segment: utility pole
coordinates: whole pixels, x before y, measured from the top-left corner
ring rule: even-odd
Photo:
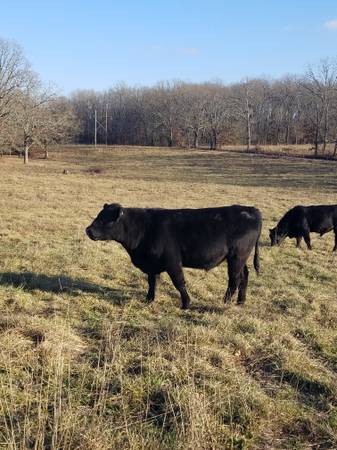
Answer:
[[[94,141],[95,151],[97,147],[97,111],[95,108],[95,112],[94,127]]]
[[[108,118],[112,116],[108,116],[108,104],[106,104],[105,111],[105,126],[100,123],[97,118],[97,111],[95,108],[94,115],[94,142],[95,150],[97,147],[97,133],[100,126],[105,132],[105,144],[107,147],[108,139]]]
[[[108,106],[106,103],[105,116],[105,142],[106,140],[105,144],[107,148],[108,131]]]

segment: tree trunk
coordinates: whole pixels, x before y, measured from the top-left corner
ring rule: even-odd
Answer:
[[[319,125],[317,121],[316,125],[315,134],[314,143],[315,153],[314,153],[316,157],[318,154],[318,146],[319,142],[318,144],[319,136]]]
[[[290,129],[290,124],[288,119],[287,122],[286,131],[286,135],[285,139],[286,145],[289,145]]]
[[[277,146],[280,145],[280,128],[278,124],[276,132],[276,144]]]
[[[248,99],[246,99],[246,109],[247,127],[247,141],[246,143],[247,147],[247,151],[249,151],[251,147],[251,128],[250,117],[249,108]]]
[[[325,124],[324,126],[322,139],[323,141],[322,150],[322,154],[325,154],[326,147],[327,141],[327,129]]]
[[[212,149],[214,149],[214,151],[217,147],[217,134],[215,129],[212,129]]]
[[[210,133],[209,136],[209,146],[210,150],[213,150],[214,149],[213,138],[212,133]]]
[[[315,137],[314,146],[315,151],[314,153],[316,157],[318,154],[318,134],[316,129]]]
[[[44,148],[45,154],[44,158],[45,156],[45,159],[48,159],[49,156],[48,147],[46,147]]]
[[[315,134],[315,139],[314,143],[315,147],[315,156],[317,156],[319,152],[319,142],[320,124],[320,116],[318,108],[316,108],[316,115]]]
[[[197,148],[197,134],[194,130],[193,133],[193,148]]]
[[[336,138],[335,142],[333,154],[333,158],[337,157],[336,156],[337,150],[337,140]]]
[[[143,129],[144,137],[145,145],[149,145],[148,131],[147,128],[145,121],[142,121]]]
[[[27,164],[29,159],[29,146],[27,145],[25,145],[24,152],[24,164]]]
[[[328,129],[328,120],[329,116],[328,112],[328,108],[327,108],[324,115],[324,120],[323,137],[323,145],[322,152],[324,155],[326,148],[327,143]]]
[[[173,133],[172,129],[170,129],[170,133],[168,137],[168,146],[171,147],[172,147],[173,141]]]
[[[323,140],[322,154],[325,154],[326,146],[326,138],[324,135]]]
[[[198,132],[194,130],[193,129],[192,136],[192,141],[190,147],[193,148],[198,148]]]
[[[317,139],[315,139],[314,148],[314,155],[317,156],[318,154],[318,143]]]

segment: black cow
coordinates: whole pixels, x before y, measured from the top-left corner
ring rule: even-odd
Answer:
[[[310,239],[310,232],[315,232],[321,235],[334,230],[335,240],[333,251],[337,251],[337,205],[329,205],[303,206],[299,205],[291,209],[284,215],[275,228],[269,230],[271,242],[271,246],[278,245],[287,237],[292,238],[296,238],[297,247],[300,247],[300,244],[303,237],[309,250],[312,250]]]
[[[255,208],[236,205],[225,207],[198,209],[161,209],[125,208],[118,204],[105,204],[95,220],[85,231],[91,240],[114,240],[120,243],[127,251],[133,264],[148,275],[148,287],[147,301],[153,301],[155,297],[156,276],[162,272],[167,272],[181,297],[182,309],[189,308],[190,298],[185,286],[183,267],[210,270],[227,259],[229,281],[224,300],[228,304],[238,287],[238,303],[245,303],[248,280],[248,270],[246,262],[255,245],[254,265],[255,271],[259,272],[259,239],[261,230],[262,220],[260,212]]]

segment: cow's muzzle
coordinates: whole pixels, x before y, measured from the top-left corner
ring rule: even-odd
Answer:
[[[90,227],[87,227],[86,229],[86,233],[87,235],[90,239],[96,241],[94,240],[98,240],[97,239],[94,235]]]

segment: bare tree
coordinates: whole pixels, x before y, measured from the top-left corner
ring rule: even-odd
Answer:
[[[304,90],[308,92],[311,98],[310,103],[311,109],[307,112],[311,112],[312,121],[315,125],[315,152],[317,155],[318,151],[319,137],[321,137],[323,145],[322,152],[325,153],[329,132],[329,126],[331,109],[333,101],[336,99],[337,87],[337,61],[335,60],[324,59],[316,66],[309,66],[304,78],[301,83]]]
[[[154,96],[152,97],[153,105],[153,119],[155,124],[155,128],[165,140],[167,145],[170,147],[174,144],[174,131],[178,126],[179,119],[178,98],[178,93],[176,84],[164,83],[159,83],[154,90]]]
[[[191,148],[197,148],[203,131],[205,106],[206,97],[204,85],[182,83],[177,90],[179,106],[178,104],[178,108],[180,112],[179,117],[179,126],[182,130],[186,145]]]
[[[68,101],[64,98],[52,98],[52,99],[40,105],[38,113],[36,116],[36,126],[34,136],[34,143],[40,146],[45,151],[45,159],[47,159],[49,155],[48,151],[51,145],[69,142],[79,129],[78,121]]]
[[[12,42],[0,39],[0,120],[7,116],[11,111],[11,109],[16,100],[17,92],[26,85],[29,79],[31,72],[29,65],[23,54],[21,47]]]
[[[208,138],[210,149],[216,149],[219,143],[218,140],[220,133],[228,127],[231,116],[231,106],[230,99],[228,95],[228,90],[223,86],[219,84],[208,84],[205,93],[205,98],[203,110],[203,132]]]
[[[234,109],[234,113],[244,122],[245,126],[246,138],[246,147],[249,152],[251,147],[252,135],[252,120],[254,112],[254,95],[256,98],[256,89],[254,90],[255,85],[254,80],[250,80],[246,79],[245,81],[239,84],[232,87],[232,94],[231,96],[232,106]]]
[[[17,93],[15,107],[13,115],[18,126],[21,131],[24,153],[24,163],[27,164],[29,159],[29,150],[32,145],[39,142],[40,129],[42,128],[44,121],[43,106],[54,99],[55,95],[50,88],[44,88],[36,75],[31,73],[29,81],[23,89]]]

